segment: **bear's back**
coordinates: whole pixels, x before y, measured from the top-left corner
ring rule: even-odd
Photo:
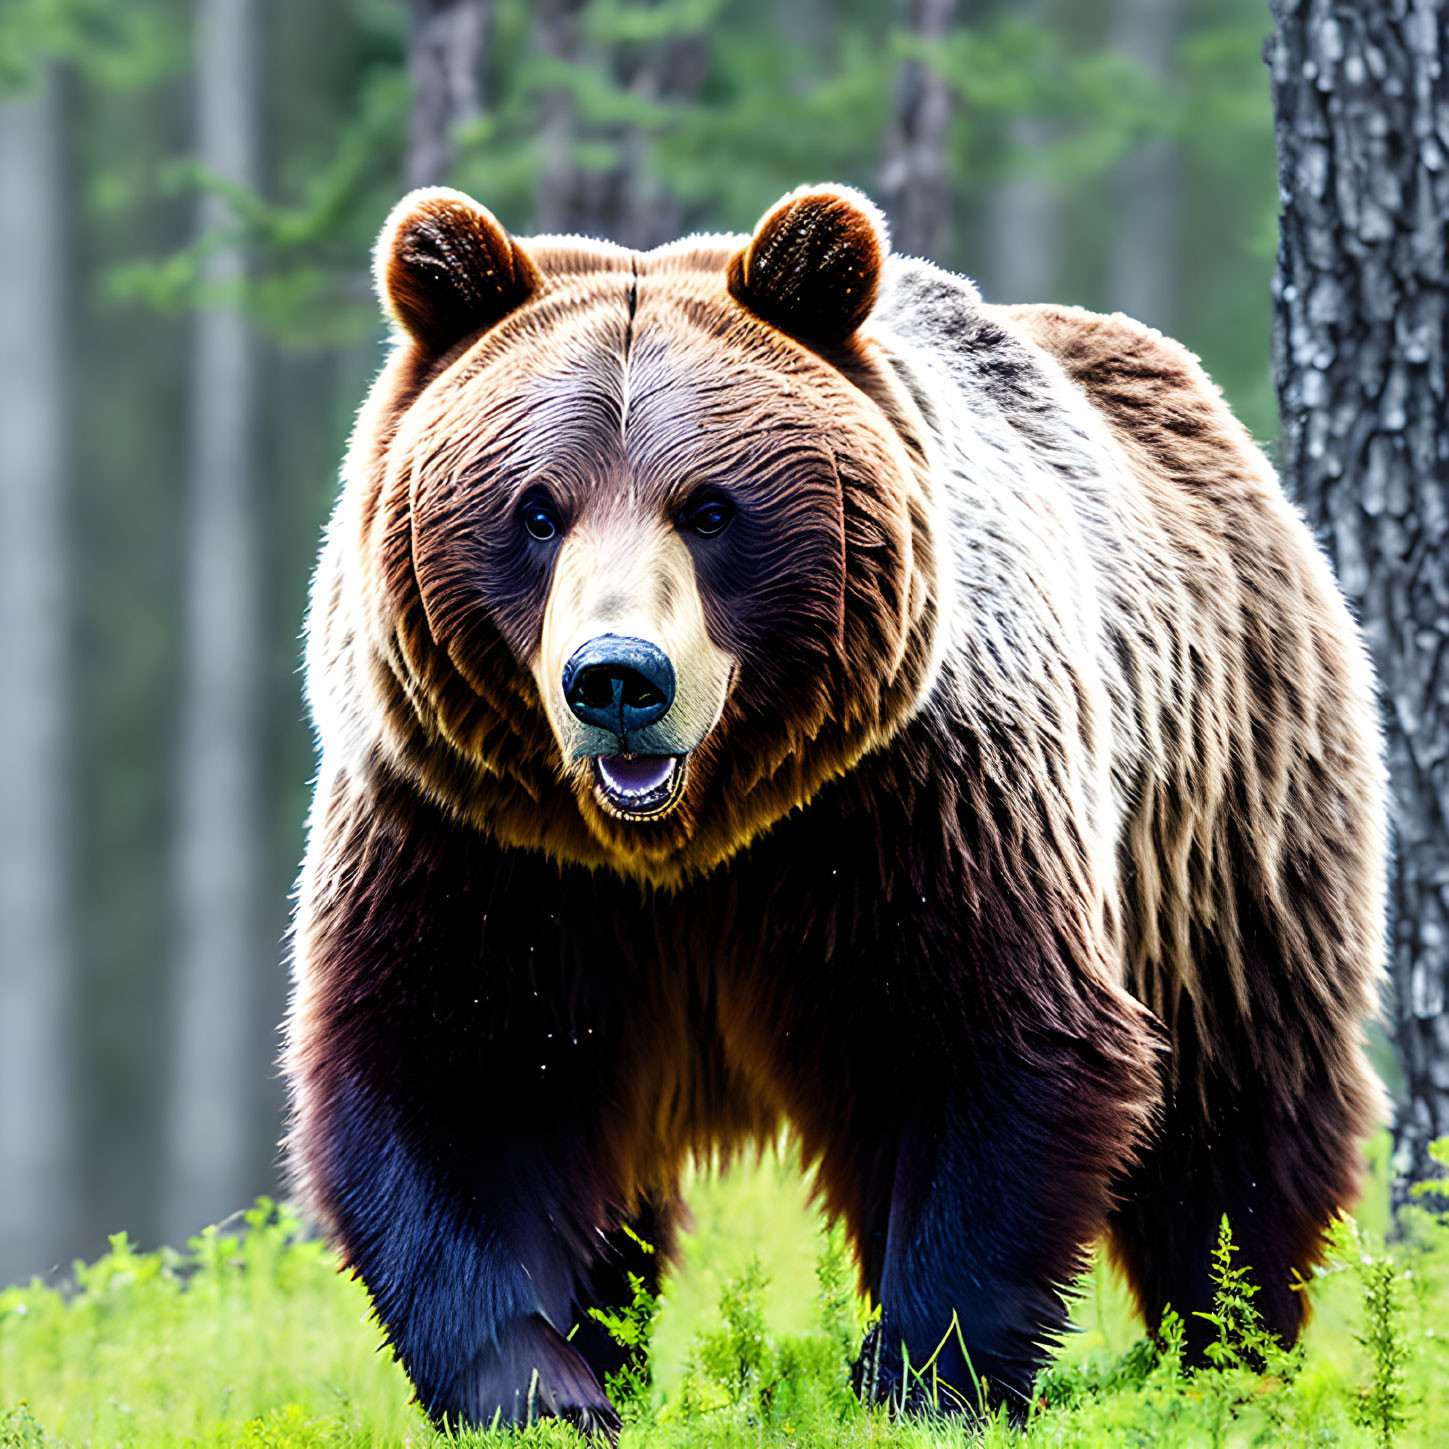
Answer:
[[[1113,766],[1121,819],[1116,861],[1125,983],[1172,1028],[1185,1010],[1211,1053],[1226,1051],[1233,1017],[1252,1013],[1265,971],[1280,978],[1273,992],[1331,1021],[1374,1010],[1383,955],[1385,783],[1367,657],[1325,559],[1261,453],[1188,349],[1128,317],[1053,305],[983,304],[970,284],[919,263],[902,261],[884,299],[882,339],[905,341],[905,384],[919,368],[951,378],[956,419],[944,416],[939,384],[914,389],[937,430],[968,427],[985,440],[1006,420],[1023,462],[1054,476],[1053,488],[1078,508],[1100,609],[1101,668],[1115,697]],[[1301,1063],[1265,1063],[1267,1071],[1301,1070]],[[970,548],[957,570],[972,569]]]
[[[1276,989],[1299,1011],[1317,1006],[1325,1021],[1375,1010],[1383,956],[1385,784],[1369,665],[1352,619],[1302,518],[1283,494],[1268,463],[1188,349],[1123,315],[1097,316],[1072,307],[1029,306],[1005,309],[1010,322],[1055,359],[1104,420],[1183,561],[1194,599],[1176,642],[1188,678],[1177,682],[1188,699],[1217,662],[1216,688],[1187,708],[1163,707],[1165,734],[1182,742],[1176,761],[1157,751],[1158,778],[1148,781],[1130,833],[1128,969],[1132,987],[1171,1021],[1174,987],[1188,986],[1199,1018],[1225,1013],[1225,984],[1204,978],[1217,957],[1226,967],[1240,1011],[1258,993],[1248,979],[1268,968],[1283,974]],[[1228,725],[1221,750],[1201,752],[1210,712]],[[1200,779],[1213,771],[1220,777],[1217,809],[1204,811]],[[1273,938],[1279,959],[1259,961],[1256,941]],[[1167,870],[1142,868],[1149,851]],[[1269,1061],[1270,1073],[1290,1066]]]

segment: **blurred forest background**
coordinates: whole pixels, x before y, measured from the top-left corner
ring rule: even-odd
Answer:
[[[382,358],[383,331],[368,281],[369,244],[405,186],[445,180],[477,195],[513,230],[585,230],[644,247],[693,229],[745,231],[780,193],[808,180],[855,182],[887,205],[899,244],[975,277],[991,300],[1057,300],[1126,311],[1187,341],[1261,440],[1276,429],[1269,359],[1276,180],[1262,0],[512,0],[0,0],[0,883],[0,1284],[103,1249],[105,1234],[124,1226],[141,1242],[179,1241],[274,1186],[282,1099],[274,1065],[286,980],[284,936],[314,756],[300,694],[299,633],[310,570],[352,416]]]

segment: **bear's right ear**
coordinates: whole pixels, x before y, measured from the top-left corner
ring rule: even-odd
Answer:
[[[440,355],[467,335],[494,325],[536,291],[541,280],[535,264],[488,210],[461,192],[446,188],[425,188],[411,192],[394,208],[380,234],[374,261],[376,287],[382,307],[411,339],[432,355]]]

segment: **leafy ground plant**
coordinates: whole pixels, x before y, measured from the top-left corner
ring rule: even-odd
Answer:
[[[588,1311],[626,1353],[624,1365],[606,1379],[605,1386],[611,1400],[626,1423],[636,1422],[649,1412],[652,1383],[651,1348],[659,1304],[658,1298],[650,1292],[643,1278],[631,1272],[627,1275],[631,1293],[630,1303],[616,1313],[595,1308]],[[624,1230],[646,1254],[654,1255],[655,1247],[642,1239],[626,1225]]]
[[[862,1409],[849,1391],[849,1363],[870,1322],[841,1233],[825,1233],[805,1210],[793,1163],[767,1160],[690,1184],[699,1229],[658,1303],[638,1286],[633,1304],[604,1325],[638,1354],[636,1366],[611,1387],[625,1415],[624,1449],[782,1449],[786,1446],[982,1446],[1069,1449],[1195,1446],[1429,1446],[1449,1442],[1449,1225],[1435,1213],[1413,1208],[1391,1250],[1366,1229],[1345,1225],[1311,1289],[1316,1317],[1301,1348],[1287,1354],[1264,1333],[1254,1308],[1251,1264],[1242,1264],[1225,1225],[1215,1258],[1214,1361],[1195,1373],[1182,1368],[1182,1324],[1170,1319],[1157,1344],[1133,1328],[1120,1291],[1099,1268],[1079,1285],[1074,1334],[1041,1377],[1024,1429],[997,1419],[894,1418],[887,1409]],[[123,1445],[135,1449],[345,1449],[579,1445],[571,1429],[547,1422],[519,1435],[438,1435],[412,1403],[406,1378],[384,1351],[364,1293],[290,1215],[264,1200],[237,1222],[195,1237],[184,1252],[138,1252],[122,1234],[96,1263],[78,1265],[64,1290],[37,1282],[0,1291],[0,1449]]]
[[[1365,1251],[1359,1255],[1358,1275],[1362,1286],[1363,1326],[1355,1340],[1365,1349],[1372,1375],[1362,1389],[1356,1406],[1358,1422],[1371,1429],[1377,1445],[1390,1449],[1409,1421],[1412,1400],[1407,1384],[1407,1370],[1412,1358],[1402,1288],[1413,1273],[1387,1256]]]

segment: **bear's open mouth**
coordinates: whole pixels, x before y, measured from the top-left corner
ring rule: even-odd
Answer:
[[[682,795],[686,771],[686,756],[615,754],[593,757],[595,794],[610,814],[624,819],[641,820],[656,818],[670,810]]]

